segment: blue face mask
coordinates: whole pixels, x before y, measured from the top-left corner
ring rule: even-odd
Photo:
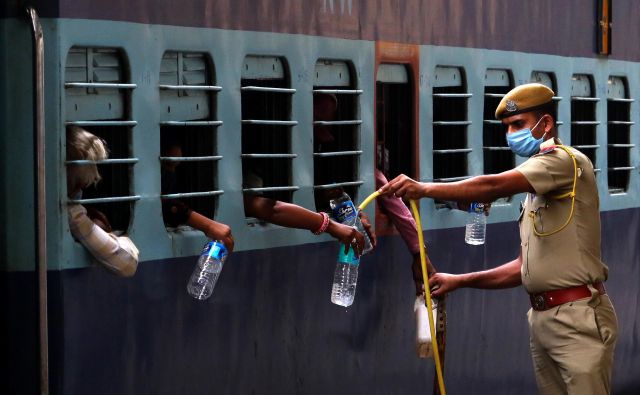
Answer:
[[[532,129],[527,128],[511,133],[507,133],[506,137],[509,146],[514,153],[522,157],[531,157],[539,151],[540,145],[544,140],[544,135],[538,139],[533,138],[532,132],[538,125],[542,119],[541,117]]]

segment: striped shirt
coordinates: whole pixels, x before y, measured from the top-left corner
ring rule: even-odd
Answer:
[[[139,251],[131,240],[125,236],[117,236],[112,233],[108,233],[94,223],[87,215],[87,211],[81,204],[70,204],[68,207],[69,223],[70,230],[74,238],[82,244],[93,256],[98,262],[117,275],[125,277],[129,277],[134,275],[137,268]]]

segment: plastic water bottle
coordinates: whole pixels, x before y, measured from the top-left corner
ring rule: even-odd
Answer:
[[[210,297],[221,272],[225,260],[228,254],[227,250],[223,243],[219,241],[209,241],[204,247],[201,253],[196,266],[187,286],[187,290],[190,295],[199,300],[203,300]]]
[[[338,262],[335,270],[332,290],[331,295],[331,302],[338,305],[346,307],[350,306],[354,300],[357,282],[359,262],[359,258],[355,256],[353,249],[350,247],[346,255],[344,252],[344,247],[340,245],[340,249],[338,255]]]
[[[484,211],[484,204],[475,202],[470,204],[468,218],[465,231],[465,243],[473,245],[481,245],[485,243],[486,217]]]
[[[368,235],[365,230],[361,220],[358,214],[359,214],[354,204],[349,196],[345,191],[342,195],[335,199],[330,200],[330,207],[332,210],[332,217],[338,222],[350,226],[355,227],[359,232],[363,234],[365,243],[362,256],[372,250],[372,245]]]

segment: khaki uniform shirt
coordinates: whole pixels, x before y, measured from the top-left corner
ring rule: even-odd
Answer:
[[[568,147],[576,156],[578,171],[574,212],[570,222],[563,230],[548,236],[537,236],[533,230],[533,222],[539,233],[553,232],[562,226],[570,216],[572,198],[555,199],[551,197],[572,191],[574,175],[574,166],[571,157],[562,149],[552,147],[561,143],[559,139],[549,139],[541,145],[541,153],[535,155],[516,168],[528,181],[536,192],[527,194],[520,220],[520,229],[522,260],[521,276],[524,287],[530,293],[536,293],[586,284],[607,280],[608,268],[601,260],[601,247],[599,199],[593,166],[588,157],[573,148]]]

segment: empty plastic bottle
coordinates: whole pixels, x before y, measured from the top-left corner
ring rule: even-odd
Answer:
[[[204,300],[211,296],[222,269],[225,260],[228,254],[227,250],[223,243],[219,241],[209,241],[204,247],[201,253],[196,266],[187,286],[187,290],[190,295],[199,300]]]
[[[486,217],[484,211],[485,203],[477,203],[475,202],[470,204],[468,218],[465,231],[465,243],[473,245],[481,245],[485,243]]]
[[[345,191],[342,195],[329,201],[332,212],[332,217],[338,222],[346,225],[355,227],[359,232],[363,234],[365,243],[362,256],[372,250],[372,245],[368,235],[364,229],[363,225],[358,212],[354,204],[349,196]]]
[[[354,300],[357,282],[359,263],[359,259],[354,253],[353,249],[350,247],[346,255],[344,252],[344,246],[341,245],[338,255],[338,260],[334,275],[333,285],[331,295],[331,302],[338,305],[346,307],[350,306]]]

